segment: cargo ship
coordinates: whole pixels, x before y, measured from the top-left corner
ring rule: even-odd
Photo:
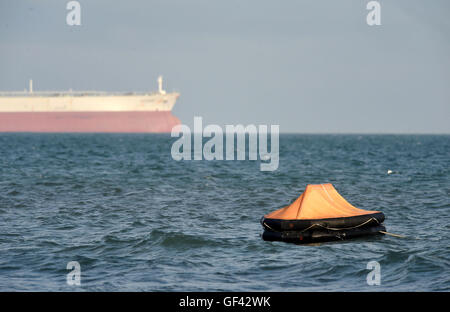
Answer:
[[[175,92],[169,93],[163,90],[162,83],[161,75],[158,79],[158,92],[125,92],[119,93],[88,91],[74,91],[70,90],[66,92],[52,91],[33,91],[33,81],[29,81],[29,90],[18,92],[0,92],[0,132],[85,132],[126,133],[158,133],[171,132],[172,128],[180,124],[180,120],[171,113],[173,107],[180,94]]]

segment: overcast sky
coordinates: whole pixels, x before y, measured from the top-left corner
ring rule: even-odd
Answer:
[[[450,0],[381,0],[381,26],[368,26],[366,22],[368,0],[311,0],[307,1],[221,0],[81,1],[81,26],[67,26],[66,21],[66,1],[34,0],[0,0],[0,90],[22,90],[28,87],[28,79],[33,78],[35,90],[68,90],[142,91],[157,89],[156,79],[160,74],[164,76],[166,91],[180,91],[181,95],[172,112],[185,124],[192,125],[194,116],[202,116],[205,124],[279,124],[281,132],[324,133],[450,133]]]

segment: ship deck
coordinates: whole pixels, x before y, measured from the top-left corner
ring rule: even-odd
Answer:
[[[141,96],[162,95],[157,92],[117,92],[95,91],[69,91],[65,92],[57,91],[39,91],[35,92],[23,91],[4,91],[0,93],[0,97],[71,97],[94,96]]]

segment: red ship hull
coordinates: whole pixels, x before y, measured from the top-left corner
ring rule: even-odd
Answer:
[[[168,111],[149,112],[145,111],[136,112],[131,112],[14,112],[8,113],[4,112],[0,113],[0,132],[91,132],[114,133],[164,133],[171,132],[172,128],[180,124],[180,120]]]

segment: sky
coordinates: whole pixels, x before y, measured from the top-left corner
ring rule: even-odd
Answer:
[[[69,26],[66,22],[68,0],[0,0],[0,91],[21,90],[28,87],[28,80],[33,79],[33,90],[69,90],[134,91],[157,90],[157,76],[164,76],[164,88],[181,94],[172,112],[184,123],[192,127],[194,115],[203,117],[203,124],[234,125],[279,125],[281,132],[302,133],[450,133],[450,0],[381,0],[381,26],[369,26],[366,21],[368,0],[297,0],[293,1],[241,0],[159,0],[135,1],[79,0],[81,7],[81,26]]]

